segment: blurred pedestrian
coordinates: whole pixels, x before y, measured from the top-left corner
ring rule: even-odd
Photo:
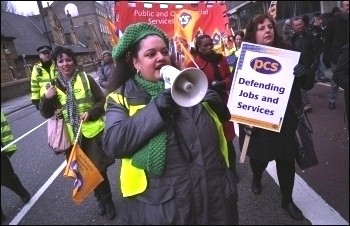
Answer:
[[[300,88],[307,90],[312,88],[314,84],[314,75],[301,64],[297,64],[291,72],[295,77],[292,88],[280,133],[254,127],[251,131],[247,126],[240,125],[240,145],[242,149],[244,141],[246,135],[250,136],[250,141],[248,147],[247,154],[250,158],[250,166],[253,172],[253,175],[251,187],[254,194],[258,195],[262,193],[262,176],[269,162],[275,160],[276,163],[277,173],[282,199],[281,205],[293,219],[300,221],[304,218],[302,212],[293,201],[292,195],[293,191],[295,175],[295,160],[297,149],[294,137],[298,119],[293,107],[292,102],[299,108],[302,103],[301,99]],[[290,43],[284,42],[282,37],[279,36],[274,20],[267,14],[258,14],[248,22],[244,41],[251,43],[285,49],[291,49]]]
[[[241,49],[242,43],[242,41],[244,38],[245,33],[241,30],[235,32],[235,40],[234,38],[235,45],[235,53],[236,57],[239,57]]]
[[[106,50],[102,52],[101,56],[103,60],[103,64],[99,67],[98,72],[99,84],[102,90],[105,94],[107,94],[106,92],[108,85],[109,81],[110,81],[114,71],[116,67],[114,61],[113,61],[111,52],[107,50]]]
[[[294,50],[300,52],[300,56],[299,63],[308,69],[313,71],[314,74],[319,61],[319,55],[317,55],[317,43],[310,31],[306,29],[303,18],[299,17],[292,18],[293,34],[290,40],[292,44]],[[302,101],[304,105],[304,111],[311,111],[312,109],[308,94],[306,90],[302,88],[301,91]]]
[[[182,107],[176,104],[172,98],[170,89],[165,89],[160,73],[161,68],[168,65],[176,66],[171,60],[169,49],[169,39],[163,31],[148,23],[136,23],[128,26],[119,42],[112,52],[118,69],[111,82],[115,89],[107,98],[106,113],[106,127],[103,137],[104,151],[113,158],[121,159],[120,187],[123,196],[121,200],[122,204],[121,212],[122,224],[129,225],[194,225],[198,224],[207,225],[213,224],[218,225],[238,224],[237,197],[236,185],[231,172],[227,167],[227,148],[222,128],[218,128],[220,120],[227,120],[230,116],[229,111],[216,92],[209,90],[202,102],[190,107]]]
[[[229,36],[225,35],[223,39],[224,47],[223,55],[226,57],[230,70],[231,73],[233,73],[233,69],[236,63],[237,59],[236,55],[235,54],[235,50],[236,50],[234,42],[234,36],[230,35]]]
[[[283,26],[283,37],[284,41],[290,41],[290,37],[291,38],[293,34],[292,23],[291,19],[286,19]]]
[[[31,197],[29,193],[23,185],[15,172],[11,163],[10,158],[17,150],[17,144],[13,144],[1,152],[1,185],[6,187],[17,194],[21,199],[23,203],[28,203]],[[1,147],[4,147],[14,141],[14,138],[7,120],[2,111],[1,114]],[[1,205],[1,223],[6,217],[4,214]]]
[[[70,138],[73,144],[78,133],[80,121],[82,121],[81,133],[78,138],[78,142],[84,152],[99,170],[104,180],[94,189],[94,194],[98,202],[98,209],[97,214],[104,215],[110,220],[116,216],[109,180],[107,174],[107,168],[114,163],[114,159],[109,158],[102,150],[101,139],[105,124],[103,118],[104,112],[105,96],[98,85],[93,78],[84,72],[77,69],[78,64],[75,53],[69,48],[59,46],[55,50],[53,56],[58,68],[58,75],[53,85],[48,84],[43,87],[41,91],[41,99],[39,108],[41,115],[45,118],[51,118],[54,114],[56,110],[61,109],[61,113],[67,126]],[[65,153],[67,161],[70,155],[71,149]]]
[[[335,15],[333,19],[330,20],[325,30],[325,39],[324,48],[323,61],[326,67],[327,68],[331,68],[333,74],[334,73],[341,48],[347,43],[349,42],[349,1],[340,1],[340,9],[341,13]],[[328,108],[332,110],[336,108],[336,104],[338,89],[339,91],[339,86],[335,84],[332,79],[329,95],[329,99]]]
[[[227,61],[223,55],[218,53],[213,50],[213,42],[212,38],[208,35],[202,35],[197,38],[195,45],[198,52],[198,56],[194,59],[195,63],[191,62],[185,67],[196,67],[195,62],[199,68],[206,74],[208,81],[208,88],[213,90],[217,92],[220,96],[226,105],[228,101],[229,91],[230,91],[233,77]],[[228,121],[223,123],[225,135],[229,149],[230,167],[238,183],[238,178],[236,170],[236,153],[232,142],[235,136],[233,121]]]
[[[344,89],[345,109],[345,115],[347,127],[349,133],[349,43],[347,43],[341,50],[341,51],[338,58],[336,67],[332,77],[334,83]]]
[[[319,13],[314,13],[313,15],[312,32],[314,41],[316,46],[315,47],[316,51],[315,52],[315,58],[318,57],[314,61],[316,65],[314,66],[315,70],[315,78],[316,82],[330,82],[331,80],[325,76],[325,66],[322,60],[323,55],[324,43],[324,30],[326,26],[326,22],[324,17]]]
[[[56,77],[55,64],[53,60],[51,58],[52,48],[49,46],[41,46],[37,48],[37,52],[39,53],[39,57],[40,61],[39,62],[34,64],[31,75],[31,101],[38,111],[39,110],[40,94],[40,90],[42,86],[49,82]]]

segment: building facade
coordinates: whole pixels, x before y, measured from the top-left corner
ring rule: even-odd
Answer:
[[[276,1],[277,5],[277,10],[276,21],[279,31],[281,31],[285,20],[296,16],[309,15],[311,18],[313,13],[319,12],[323,14],[330,12],[335,6],[339,6],[339,1]],[[229,24],[232,29],[236,31],[239,30],[244,30],[249,20],[257,14],[267,12],[272,1],[226,1],[227,11],[227,15],[229,18]]]

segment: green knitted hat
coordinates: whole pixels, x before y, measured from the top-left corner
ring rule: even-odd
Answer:
[[[148,35],[151,34],[155,34],[161,37],[165,42],[168,47],[169,47],[169,41],[167,36],[162,30],[155,26],[148,23],[142,22],[138,23],[137,23],[129,25],[126,29],[118,43],[113,49],[112,52],[112,56],[114,60],[116,60],[122,58],[127,53],[129,48],[133,46],[136,42]]]

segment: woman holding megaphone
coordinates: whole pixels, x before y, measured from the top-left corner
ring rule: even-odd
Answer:
[[[121,39],[111,52],[116,64],[115,77],[110,83],[106,106],[106,125],[103,137],[104,150],[110,157],[121,159],[120,183],[122,195],[122,201],[121,216],[123,224],[151,225],[204,224],[238,224],[237,197],[236,185],[231,172],[228,168],[227,149],[220,120],[228,120],[230,112],[216,92],[208,91],[203,99],[198,103],[192,106],[185,107],[177,105],[171,96],[171,89],[165,89],[165,83],[161,76],[161,68],[168,65],[173,65],[171,59],[169,51],[169,39],[163,31],[149,23],[136,23],[127,27]]]

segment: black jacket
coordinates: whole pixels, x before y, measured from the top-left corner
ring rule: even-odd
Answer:
[[[302,34],[293,34],[293,35],[290,40],[293,46],[293,50],[301,53],[299,63],[303,65],[307,68],[312,68],[316,66],[314,65],[317,65],[319,61],[319,56],[317,53],[317,48],[318,44],[317,41],[310,32],[306,31]]]
[[[296,127],[298,122],[298,119],[292,103],[294,103],[298,109],[300,108],[302,103],[300,89],[310,90],[314,84],[314,76],[309,68],[308,72],[301,77],[295,78],[286,110],[280,133],[258,128],[253,128],[247,152],[247,156],[262,162],[267,162],[276,159],[282,159],[289,162],[295,161],[296,145],[294,140]],[[245,132],[242,125],[240,125],[239,135],[241,150],[243,146],[246,133]]]
[[[338,59],[339,54],[341,49],[345,44],[349,42],[349,14],[342,14],[337,16],[328,23],[325,32],[324,54],[323,58],[327,61],[330,61],[336,64]]]

